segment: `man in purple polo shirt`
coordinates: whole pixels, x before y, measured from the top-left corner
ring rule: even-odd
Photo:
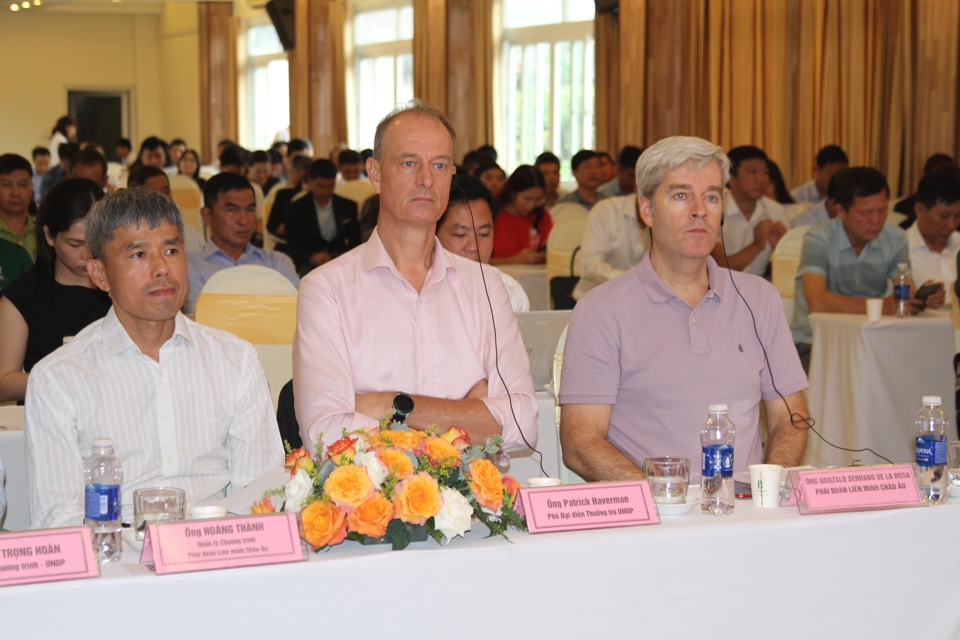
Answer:
[[[562,411],[560,433],[565,464],[590,482],[642,479],[642,461],[645,456],[678,455],[692,459],[691,481],[699,479],[700,431],[709,404],[726,403],[736,428],[735,472],[761,461],[789,466],[800,464],[808,435],[800,418],[808,415],[801,391],[808,386],[775,288],[757,276],[721,269],[711,257],[722,221],[723,186],[729,178],[729,161],[720,148],[700,138],[672,136],[648,148],[638,161],[637,176],[640,215],[652,234],[652,249],[636,267],[614,280],[593,289],[578,302],[569,325],[560,393]],[[769,434],[764,452],[759,435],[759,404],[764,400]],[[766,366],[763,348],[770,360]]]

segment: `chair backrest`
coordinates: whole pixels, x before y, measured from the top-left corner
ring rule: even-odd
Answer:
[[[581,244],[587,224],[587,218],[574,216],[565,219],[553,227],[548,238],[546,255],[547,277],[548,282],[555,277],[577,276],[580,272],[578,260],[574,260],[574,252]],[[574,263],[571,270],[572,259]]]
[[[795,293],[795,282],[800,260],[800,255],[804,236],[812,225],[801,225],[791,230],[780,239],[771,257],[771,279],[782,298],[793,298]]]
[[[351,200],[357,203],[358,207],[358,213],[367,199],[376,193],[373,187],[367,182],[363,180],[353,180],[344,183],[337,188],[335,193],[340,196]]]
[[[561,479],[564,485],[585,483],[584,479],[564,465],[563,460],[562,446],[559,433],[561,418],[561,410],[559,400],[559,392],[561,380],[564,347],[567,333],[567,329],[564,329],[558,341],[554,357],[553,372],[553,389],[555,405],[555,415],[556,427],[558,431],[557,436],[558,459]]]
[[[569,202],[567,203],[559,203],[550,210],[550,216],[555,228],[562,221],[568,218],[587,217],[589,213],[588,209],[579,204]]]
[[[297,289],[289,280],[277,271],[269,268],[257,265],[242,265],[218,271],[205,284],[200,294],[209,293],[286,295],[297,296]]]
[[[124,170],[124,164],[117,162],[107,162],[107,174],[109,178],[113,178],[119,180]]]
[[[196,182],[188,176],[177,174],[170,176],[171,196],[182,212],[184,224],[189,226],[196,230],[202,235],[204,234],[204,227],[200,213],[202,205],[202,193]]]

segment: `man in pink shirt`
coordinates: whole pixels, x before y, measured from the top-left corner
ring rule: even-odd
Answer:
[[[417,101],[388,115],[377,128],[373,156],[365,165],[372,185],[381,197],[378,225],[368,242],[313,271],[301,282],[293,359],[296,413],[305,447],[313,448],[319,438],[328,445],[341,437],[343,430],[374,426],[388,413],[414,428],[458,426],[466,430],[475,444],[500,434],[508,451],[535,444],[537,407],[528,359],[506,290],[492,269],[445,251],[436,238],[435,225],[446,208],[454,169],[454,132],[442,113]]]

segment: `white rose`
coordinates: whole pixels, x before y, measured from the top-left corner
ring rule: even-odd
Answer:
[[[435,517],[434,521],[436,529],[442,533],[446,539],[448,544],[453,537],[462,536],[471,529],[473,508],[468,500],[461,493],[454,489],[446,487],[441,492],[443,503],[439,512]]]
[[[378,491],[389,473],[384,464],[381,462],[374,451],[367,452],[359,452],[355,455],[353,463],[358,466],[365,468],[371,481],[376,487]]]
[[[295,512],[299,512],[302,508],[304,500],[313,492],[313,480],[306,471],[302,469],[298,469],[295,475],[285,484],[284,489],[285,511]]]

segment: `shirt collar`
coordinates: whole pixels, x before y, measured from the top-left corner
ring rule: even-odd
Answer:
[[[139,352],[139,348],[134,342],[116,316],[115,309],[111,306],[100,328],[102,338],[103,352],[104,357],[108,358],[131,349]],[[180,336],[190,344],[196,344],[191,329],[184,315],[178,312],[175,318],[175,327],[173,335],[163,347],[175,340]]]
[[[405,281],[386,249],[379,235],[378,226],[373,232],[368,241],[363,244],[364,249],[363,262],[363,271],[368,272],[378,267],[387,268],[398,278]],[[433,263],[428,272],[424,287],[428,285],[443,279],[448,270],[456,270],[455,265],[436,237],[434,237],[434,244]]]
[[[211,239],[207,241],[202,251],[202,256],[205,260],[214,255],[219,254],[232,261],[234,260],[229,256]],[[261,249],[252,245],[251,243],[247,243],[242,254],[244,256],[256,256],[261,258],[265,257]]]
[[[637,272],[648,295],[653,302],[665,302],[678,297],[674,292],[667,287],[653,267],[649,252],[647,252],[642,259],[638,267]],[[727,279],[721,276],[726,275],[726,270],[720,268],[712,257],[708,255],[706,264],[708,272],[709,286],[705,299],[716,296],[722,300],[727,284]]]

